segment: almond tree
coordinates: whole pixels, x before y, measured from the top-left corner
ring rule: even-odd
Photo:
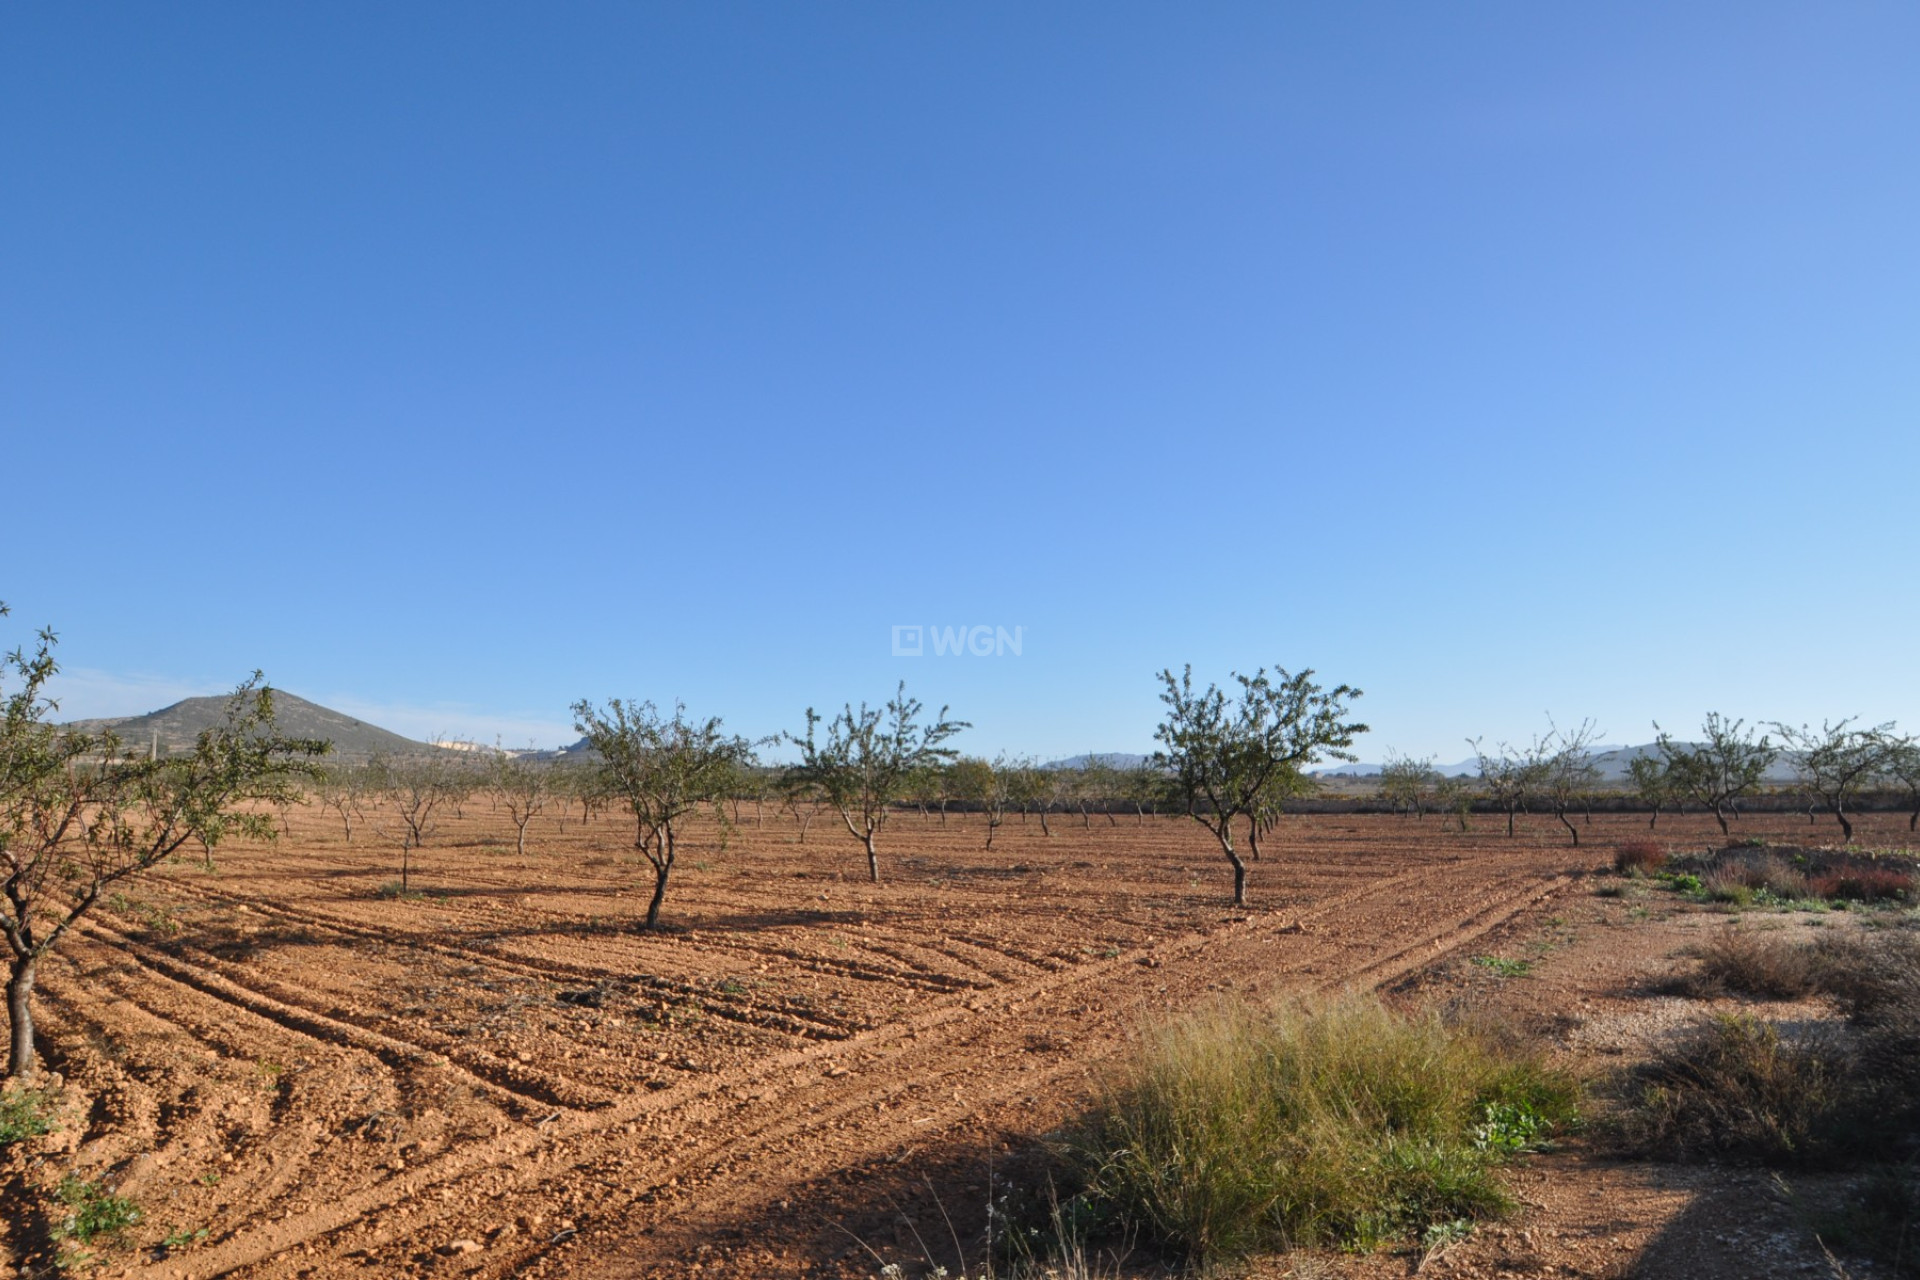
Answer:
[[[42,631],[32,654],[17,649],[0,662],[0,677],[9,672],[21,683],[5,700],[0,735],[0,930],[7,947],[8,1077],[23,1078],[36,1069],[32,1000],[38,965],[112,885],[141,874],[195,839],[210,847],[231,834],[269,841],[278,834],[269,814],[250,809],[313,773],[311,760],[328,749],[328,743],[279,737],[273,730],[273,696],[258,674],[235,689],[221,723],[202,732],[191,751],[156,759],[143,749],[124,750],[114,735],[72,732],[46,721],[57,706],[43,691],[56,669],[53,632]]]
[[[676,703],[671,718],[664,717],[651,702],[624,702],[616,697],[602,710],[583,700],[572,707],[578,731],[585,735],[601,758],[603,774],[610,789],[624,802],[636,821],[636,844],[655,872],[644,928],[655,928],[678,851],[682,821],[703,808],[711,809],[716,822],[727,828],[726,802],[740,768],[751,765],[755,743],[724,733],[720,717],[698,722],[687,718],[685,706]]]
[[[1322,758],[1353,760],[1347,749],[1368,726],[1345,718],[1361,691],[1343,684],[1329,691],[1312,682],[1311,669],[1292,675],[1277,667],[1271,678],[1263,667],[1252,676],[1231,673],[1241,692],[1232,698],[1211,683],[1204,691],[1194,691],[1189,665],[1178,679],[1168,669],[1160,673],[1167,712],[1155,735],[1162,744],[1153,761],[1171,774],[1186,812],[1213,832],[1234,872],[1233,904],[1245,905],[1247,867],[1234,845],[1233,828],[1238,819],[1247,822],[1249,846],[1255,849],[1264,823],[1286,781]]]
[[[1664,758],[1651,755],[1638,755],[1628,762],[1628,779],[1635,793],[1650,809],[1649,830],[1655,829],[1662,809],[1675,798],[1674,775]]]
[[[1802,785],[1812,792],[1841,825],[1844,841],[1851,845],[1855,831],[1846,807],[1864,786],[1885,771],[1895,741],[1892,722],[1869,729],[1852,728],[1853,716],[1835,723],[1823,722],[1818,731],[1804,725],[1797,728],[1777,722],[1774,727],[1789,749],[1789,757]]]
[[[491,758],[487,765],[489,785],[499,803],[505,807],[516,828],[516,851],[524,859],[526,830],[532,819],[542,813],[553,796],[553,777],[550,769],[519,757],[502,753]]]
[[[986,850],[990,850],[998,829],[1002,826],[1013,795],[1016,775],[1023,764],[1001,755],[991,761],[976,757],[961,757],[951,766],[949,772],[956,793],[960,799],[980,806],[987,823]]]
[[[1381,798],[1398,810],[1422,818],[1437,777],[1433,766],[1435,757],[1413,758],[1390,751],[1380,773],[1379,790]]]
[[[1882,772],[1885,780],[1897,785],[1905,791],[1909,809],[1909,832],[1920,828],[1920,741],[1908,734],[1889,738]]]
[[[399,823],[402,848],[400,889],[403,894],[410,891],[411,852],[421,847],[437,829],[439,810],[455,801],[463,784],[458,781],[455,769],[442,758],[433,756],[411,756],[398,759],[374,757],[369,766],[379,779],[382,798]]]
[[[1492,752],[1486,750],[1478,738],[1468,740],[1476,754],[1482,788],[1488,800],[1506,813],[1508,837],[1514,837],[1516,813],[1526,808],[1528,797],[1537,794],[1547,779],[1550,743],[1536,737],[1525,749],[1517,749],[1502,741]]]
[[[1740,797],[1756,790],[1779,753],[1765,734],[1756,739],[1741,721],[1710,712],[1704,721],[1701,741],[1691,744],[1676,743],[1655,721],[1656,744],[1664,762],[1668,790],[1676,796],[1694,799],[1712,810],[1724,837],[1730,835],[1727,812],[1736,806]]]
[[[1579,831],[1568,816],[1568,810],[1587,796],[1601,776],[1593,758],[1592,746],[1597,734],[1593,720],[1587,719],[1572,731],[1563,731],[1552,724],[1544,746],[1545,757],[1542,773],[1543,788],[1557,818],[1569,830],[1574,847],[1579,846]]]
[[[787,771],[790,785],[811,788],[839,813],[851,835],[864,843],[872,882],[880,881],[876,840],[894,804],[901,799],[917,770],[950,762],[958,753],[942,744],[970,725],[949,719],[945,705],[930,723],[921,723],[922,703],[905,695],[902,681],[893,699],[878,709],[862,703],[857,712],[850,703],[830,721],[825,721],[809,706],[805,735],[787,737],[801,752],[801,760]],[[827,727],[824,741],[818,735],[822,723]]]
[[[377,790],[378,779],[374,771],[364,764],[358,765],[342,764],[326,768],[317,780],[316,793],[323,807],[334,810],[341,819],[346,843],[351,845],[355,822],[365,817],[365,807]]]

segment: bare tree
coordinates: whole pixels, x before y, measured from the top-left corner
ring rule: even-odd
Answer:
[[[1484,748],[1481,739],[1468,739],[1469,743],[1475,750],[1482,787],[1489,801],[1506,813],[1508,838],[1514,837],[1516,813],[1525,809],[1529,796],[1536,795],[1546,780],[1551,745],[1536,737],[1525,749],[1517,749],[1502,741],[1491,753]]]
[[[864,843],[872,882],[880,881],[876,840],[894,804],[900,799],[916,770],[950,761],[958,754],[942,744],[969,725],[949,719],[947,706],[929,723],[920,722],[921,703],[905,694],[903,681],[890,701],[876,709],[862,703],[857,712],[850,703],[826,725],[824,741],[817,734],[824,720],[809,706],[804,736],[788,736],[800,749],[802,759],[788,771],[795,784],[811,786],[840,814],[850,834]]]
[[[336,812],[342,822],[345,842],[351,845],[356,823],[364,819],[366,806],[371,802],[377,790],[375,774],[364,764],[343,763],[325,768],[316,782],[316,793],[322,806]]]
[[[1155,735],[1162,746],[1153,759],[1173,776],[1186,812],[1213,832],[1234,872],[1234,905],[1245,905],[1247,866],[1234,845],[1234,823],[1245,820],[1250,847],[1255,848],[1269,808],[1275,803],[1277,781],[1325,757],[1351,760],[1347,749],[1367,725],[1345,719],[1361,691],[1343,684],[1329,691],[1312,682],[1311,669],[1292,675],[1277,667],[1271,678],[1263,667],[1252,676],[1231,673],[1240,693],[1231,698],[1211,683],[1203,692],[1193,689],[1190,665],[1178,679],[1168,669],[1160,673],[1167,712]]]
[[[1757,790],[1779,753],[1766,735],[1755,736],[1740,719],[1729,719],[1716,712],[1709,712],[1704,721],[1701,741],[1691,744],[1677,743],[1655,722],[1657,747],[1664,761],[1667,784],[1672,794],[1693,799],[1712,810],[1724,837],[1730,834],[1728,811],[1736,806],[1740,797]]]
[[[437,830],[439,811],[451,801],[457,790],[452,768],[439,756],[418,755],[395,758],[377,757],[370,764],[380,778],[380,793],[385,806],[397,823],[402,847],[400,888],[402,893],[410,892],[411,853],[423,846]]]
[[[1845,843],[1852,844],[1854,831],[1847,807],[1867,783],[1885,771],[1895,739],[1891,722],[1869,729],[1853,728],[1854,716],[1835,722],[1823,722],[1819,730],[1803,725],[1798,728],[1777,722],[1773,725],[1788,749],[1788,756],[1800,781],[1839,822]]]
[[[505,807],[516,829],[516,853],[524,858],[526,851],[526,833],[530,822],[544,811],[554,794],[552,768],[506,753],[498,753],[488,761],[488,784],[497,802]]]
[[[281,737],[273,731],[273,696],[257,674],[235,690],[221,723],[202,732],[191,752],[158,759],[138,747],[124,753],[114,735],[70,732],[46,721],[57,705],[43,694],[46,682],[56,671],[53,632],[43,630],[33,653],[17,649],[0,662],[0,675],[11,672],[21,683],[5,700],[0,742],[0,930],[7,947],[8,1077],[24,1078],[37,1069],[32,1001],[39,964],[110,886],[148,870],[196,838],[214,844],[234,833],[269,842],[277,833],[270,817],[249,806],[304,778],[327,743]]]
[[[1543,788],[1557,818],[1568,829],[1575,847],[1579,846],[1579,830],[1568,817],[1568,812],[1575,804],[1583,803],[1600,777],[1594,760],[1592,747],[1597,735],[1593,720],[1588,719],[1572,730],[1560,730],[1551,720],[1544,748]]]
[[[1022,814],[1023,822],[1030,811],[1038,817],[1044,836],[1052,837],[1048,816],[1058,801],[1061,783],[1056,770],[1048,768],[1029,758],[1019,764],[1012,783],[1014,800]]]
[[[754,744],[743,738],[726,734],[718,716],[704,721],[688,720],[684,706],[676,703],[671,719],[661,715],[651,702],[626,703],[612,698],[604,712],[585,700],[573,705],[576,726],[600,753],[608,781],[636,819],[636,844],[654,870],[654,885],[644,927],[655,928],[678,850],[680,823],[701,808],[709,808],[724,830],[727,816],[724,803],[738,768],[751,762]]]

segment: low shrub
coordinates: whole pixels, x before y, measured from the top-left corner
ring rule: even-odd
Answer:
[[[1701,879],[1709,897],[1720,896],[1720,900],[1733,900],[1737,895],[1737,887],[1743,887],[1752,895],[1764,894],[1776,900],[1789,901],[1808,897],[1810,890],[1807,875],[1775,851],[1735,845],[1717,855],[1711,868]]]
[[[1809,877],[1810,891],[1822,898],[1865,902],[1910,900],[1914,897],[1915,879],[1913,871],[1902,867],[1873,865],[1869,863],[1843,863],[1820,871]]]
[[[1661,845],[1650,841],[1624,842],[1615,847],[1614,869],[1617,874],[1628,875],[1651,876],[1664,869],[1668,861],[1668,854]]]
[[[1135,1057],[1110,1081],[1105,1103],[1068,1135],[1066,1151],[1087,1182],[1086,1197],[1123,1223],[1199,1259],[1234,1257],[1259,1248],[1320,1244],[1366,1249],[1392,1239],[1418,1240],[1432,1226],[1495,1216],[1509,1205],[1494,1173],[1501,1158],[1535,1145],[1574,1117],[1578,1086],[1531,1051],[1434,1017],[1398,1015],[1374,1000],[1353,999],[1316,1010],[1224,1003],[1148,1034]]]
[[[1718,931],[1695,951],[1700,967],[1694,979],[1694,995],[1714,995],[1729,992],[1766,999],[1802,999],[1824,989],[1826,964],[1815,948],[1742,928],[1728,927]]]
[[[1629,1107],[1619,1123],[1619,1135],[1627,1149],[1653,1159],[1681,1159],[1714,1156],[1772,1164],[1804,1164],[1832,1154],[1850,1124],[1849,1104],[1856,1101],[1845,1054],[1826,1036],[1783,1037],[1777,1026],[1746,1015],[1722,1015],[1701,1023],[1635,1073]]]

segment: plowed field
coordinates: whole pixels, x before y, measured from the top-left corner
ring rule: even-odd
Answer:
[[[128,888],[43,969],[39,1009],[50,1064],[91,1107],[71,1125],[74,1166],[140,1201],[147,1217],[109,1264],[152,1276],[404,1274],[671,1276],[873,1275],[876,1253],[921,1257],[914,1229],[944,1241],[943,1208],[968,1236],[1025,1138],[1059,1123],[1088,1092],[1093,1072],[1143,1021],[1226,988],[1280,991],[1386,983],[1464,949],[1607,861],[1612,841],[1643,836],[1644,818],[1597,818],[1578,851],[1541,818],[1511,842],[1489,818],[1462,835],[1435,818],[1287,818],[1253,873],[1251,910],[1227,908],[1228,871],[1208,833],[1186,819],[1011,821],[987,853],[979,818],[898,816],[882,835],[883,884],[867,884],[861,847],[822,817],[801,844],[791,817],[747,811],[723,847],[713,827],[692,833],[657,932],[640,932],[650,878],[617,819],[539,818],[520,857],[508,823],[478,800],[414,857],[411,895],[396,895],[397,841],[365,828],[349,843],[327,813],[299,809],[274,847],[222,849],[211,872],[189,859]],[[1711,822],[1662,820],[1661,837],[1705,843]],[[8,1242],[21,1257],[45,1226],[22,1212]]]

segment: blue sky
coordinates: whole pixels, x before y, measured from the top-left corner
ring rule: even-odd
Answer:
[[[803,709],[909,690],[974,722],[963,747],[1040,753],[1147,749],[1159,709],[1154,672],[1189,661],[1203,680],[1274,663],[1364,687],[1365,750],[1465,755],[1464,737],[1513,738],[1589,716],[1616,742],[1725,713],[1791,721],[1856,714],[1920,725],[1912,569],[1920,396],[1920,10],[1910,5],[515,5],[10,5],[0,17],[0,427],[8,473],[10,644],[44,622],[61,631],[67,714],[133,713],[264,670],[276,685],[412,733],[558,743],[576,698],[678,698],[753,735],[800,727]],[[1021,627],[1018,655],[895,658],[893,626]]]

